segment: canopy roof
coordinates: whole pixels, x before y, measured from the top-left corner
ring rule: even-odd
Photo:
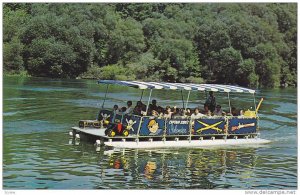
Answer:
[[[159,89],[180,90],[186,90],[191,91],[189,90],[200,91],[204,91],[225,92],[232,92],[245,93],[249,93],[254,94],[255,90],[237,86],[226,85],[216,84],[203,84],[183,83],[177,83],[157,82],[151,82],[133,81],[129,81],[109,80],[99,80],[98,83],[101,84],[114,84],[143,89]]]

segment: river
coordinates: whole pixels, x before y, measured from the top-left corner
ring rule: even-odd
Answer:
[[[79,119],[94,119],[102,103],[106,86],[97,85],[96,81],[67,79],[63,80],[45,78],[3,77],[3,189],[10,189],[297,189],[297,89],[285,89],[260,90],[256,98],[265,97],[260,112],[260,129],[261,137],[273,141],[265,146],[241,147],[221,147],[204,149],[148,150],[116,150],[104,147],[96,147],[90,142],[82,140],[76,141],[70,139],[68,134],[70,127],[78,125]],[[111,86],[105,106],[111,108],[114,104],[125,105],[127,100],[137,101],[141,95],[139,90],[120,86]],[[160,106],[173,105],[182,106],[180,92],[161,91],[154,90],[153,95]],[[250,95],[231,94],[231,103],[238,108],[247,109],[254,105]],[[192,92],[189,107],[201,106],[206,95]],[[224,110],[228,108],[224,94],[216,93],[217,100]],[[144,92],[143,103],[148,99],[148,92]]]

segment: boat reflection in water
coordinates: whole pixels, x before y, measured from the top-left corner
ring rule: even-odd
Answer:
[[[255,174],[255,168],[257,161],[256,152],[256,148],[235,148],[219,149],[206,149],[180,150],[132,150],[124,149],[103,151],[109,157],[109,163],[108,167],[104,166],[101,167],[102,176],[101,180],[105,181],[107,177],[111,177],[112,172],[120,171],[117,177],[125,177],[122,180],[130,183],[136,181],[141,181],[142,176],[142,180],[150,185],[154,183],[160,183],[159,188],[196,188],[200,189],[223,188],[230,188],[234,187],[233,181],[238,181],[239,183],[244,183],[245,187],[250,187],[252,186]],[[147,187],[141,184],[140,188]]]
[[[146,178],[149,179],[153,179],[153,176],[157,168],[156,162],[154,161],[148,161],[144,169],[144,173]]]

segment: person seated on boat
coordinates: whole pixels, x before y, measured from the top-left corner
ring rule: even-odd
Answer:
[[[152,117],[157,118],[160,116],[158,112],[156,110],[152,110],[151,115]]]
[[[187,117],[191,116],[191,110],[192,109],[188,108],[184,110],[183,113],[185,117]]]
[[[127,101],[127,106],[126,110],[124,114],[132,114],[133,110],[132,105],[132,101]]]
[[[113,108],[113,115],[120,114],[120,110],[118,109],[118,105],[114,105]]]
[[[146,111],[147,107],[147,105],[143,104],[140,100],[142,109]]]
[[[166,106],[164,117],[164,118],[169,119],[171,119],[173,112],[171,111],[171,107],[170,106]],[[176,109],[176,105],[174,108]]]
[[[239,114],[238,110],[234,107],[232,107],[231,110],[231,116],[238,116]]]
[[[191,116],[191,118],[192,120],[202,118],[200,117],[206,116],[204,114],[200,113],[199,108],[195,108],[194,111],[194,112]]]
[[[217,104],[216,109],[213,113],[214,116],[222,116],[223,114],[223,112],[220,105],[218,105]]]
[[[244,116],[244,110],[242,108],[240,111],[240,116]]]
[[[209,94],[208,98],[206,100],[205,104],[209,105],[208,106],[208,109],[212,112],[214,112],[216,105],[216,99],[213,93],[213,91],[210,91]]]
[[[204,112],[203,110],[202,114],[207,115],[210,110],[209,109],[208,103],[207,105],[205,102],[204,107]]]
[[[144,107],[141,101],[138,101],[133,111],[133,114],[138,115],[143,115],[143,111],[144,113],[145,111]]]
[[[184,118],[185,117],[184,114],[184,110],[181,108],[176,108],[175,112],[173,113],[171,117],[174,118]]]
[[[159,116],[159,117],[163,117],[164,115],[164,109],[160,106],[158,106],[156,111],[158,112]]]
[[[175,108],[173,111],[171,118],[173,118],[177,116],[181,116],[179,114],[179,108]]]
[[[158,107],[157,105],[157,101],[154,99],[153,99],[151,104],[149,105],[149,109],[151,113],[152,111],[153,110],[157,111]]]
[[[186,114],[187,116],[191,116],[192,112],[191,108],[187,108],[186,110]],[[200,111],[200,110],[199,109],[199,111]]]
[[[226,116],[226,112],[224,110],[222,113],[223,118],[224,117]]]
[[[126,114],[126,112],[127,108],[125,106],[120,109],[120,114]]]
[[[113,108],[112,116],[112,120],[110,121],[115,121],[116,115],[118,114],[122,114],[122,112],[118,109],[118,105],[114,105]],[[125,108],[126,110],[126,107]]]
[[[211,117],[212,115],[212,113],[209,109],[206,115],[206,116]]]

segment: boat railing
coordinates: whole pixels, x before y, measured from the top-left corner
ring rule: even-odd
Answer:
[[[144,116],[140,118],[138,130],[136,136],[137,139],[141,137],[148,137],[146,136],[155,137],[155,136],[162,137],[164,140],[166,137],[179,136],[189,136],[190,141],[194,136],[213,135],[222,135],[226,136],[239,134],[240,135],[256,133],[257,120],[256,118],[238,117],[213,117],[215,118],[202,117],[198,119],[193,119],[189,118],[183,119],[164,119],[152,118],[148,116]],[[156,121],[162,130],[159,134],[150,133],[148,134],[144,132],[147,131],[145,127],[150,123],[150,120],[156,120]],[[172,128],[172,124],[179,122],[175,126],[175,128]],[[163,120],[163,125],[159,125],[162,123]]]
[[[111,114],[110,118],[110,122],[115,123],[121,123],[129,129],[129,134],[137,139],[144,137],[162,137],[165,141],[166,137],[184,136],[189,137],[190,141],[194,136],[222,135],[227,136],[239,134],[239,135],[246,134],[256,133],[257,129],[257,117],[235,116],[205,116],[195,119],[190,118],[192,117],[181,117],[181,116],[168,119],[161,117],[146,116],[142,116],[131,114]],[[98,113],[112,113],[112,110],[104,109]],[[152,125],[157,125],[156,130]],[[154,128],[151,131],[150,128]]]

